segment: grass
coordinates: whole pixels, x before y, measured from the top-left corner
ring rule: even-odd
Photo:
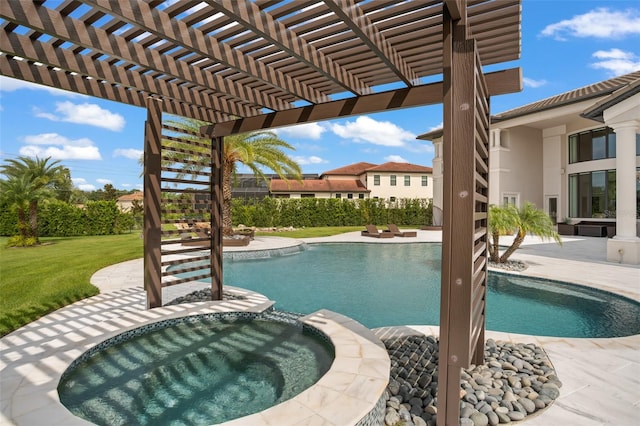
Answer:
[[[263,236],[274,236],[296,238],[302,238],[323,237],[335,235],[343,233],[364,230],[364,226],[343,226],[339,227],[313,227],[298,229],[292,231],[270,232],[256,232],[256,235]]]
[[[62,238],[42,238],[43,245],[29,248],[6,248],[7,238],[0,238],[0,337],[48,313],[81,299],[98,294],[98,289],[89,283],[91,275],[103,267],[143,256],[143,242],[138,232],[129,234],[105,236]]]

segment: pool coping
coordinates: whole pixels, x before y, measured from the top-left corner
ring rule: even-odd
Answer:
[[[35,425],[88,425],[92,423],[75,416],[60,403],[57,387],[61,377],[71,363],[88,350],[107,339],[136,328],[159,321],[196,315],[224,312],[246,312],[259,313],[271,309],[275,303],[261,294],[225,285],[225,290],[244,299],[189,303],[144,310],[144,292],[139,288],[126,289],[92,297],[67,306],[3,337],[0,341],[0,361],[2,400],[0,424]],[[311,424],[335,425],[356,424],[368,416],[384,416],[384,405],[379,404],[385,392],[389,377],[390,361],[386,350],[368,336],[362,336],[357,332],[361,326],[352,319],[330,311],[322,310],[301,318],[302,322],[316,328],[326,335],[335,347],[335,358],[328,372],[311,387],[292,398],[264,411],[224,423],[226,425],[280,425]]]

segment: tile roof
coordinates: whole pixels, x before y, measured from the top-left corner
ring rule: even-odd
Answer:
[[[300,182],[292,180],[287,181],[280,179],[272,179],[270,183],[270,188],[271,192],[370,192],[360,180],[340,180],[312,179],[304,180]]]
[[[432,173],[432,169],[433,168],[414,164],[394,162],[388,162],[368,169],[367,172],[372,172],[376,171],[383,172],[404,172],[427,173]]]
[[[143,192],[139,191],[130,194],[126,194],[119,197],[117,199],[118,202],[122,202],[139,200],[139,201],[143,200]]]
[[[637,81],[640,77],[640,71],[631,73],[596,83],[554,96],[529,104],[498,114],[492,116],[492,122],[498,122],[518,117],[575,103],[594,98],[611,94],[620,89]]]
[[[329,175],[350,175],[357,176],[362,174],[368,169],[372,167],[376,166],[376,164],[365,162],[360,162],[342,167],[328,171],[322,173],[322,176]]]

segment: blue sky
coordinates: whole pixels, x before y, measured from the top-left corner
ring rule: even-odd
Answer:
[[[23,155],[55,158],[70,169],[75,186],[84,190],[99,189],[109,182],[119,189],[142,189],[141,168],[137,161],[143,150],[144,109],[31,84],[0,76],[0,161]],[[522,53],[520,60],[491,67],[485,71],[521,66],[523,71],[524,90],[519,93],[493,97],[491,107],[494,114],[586,85],[640,69],[640,5],[637,1],[523,0]],[[280,136],[297,149],[289,154],[300,163],[304,173],[318,173],[360,161],[379,164],[389,161],[399,161],[431,166],[433,155],[432,145],[415,139],[419,135],[440,126],[442,122],[441,106],[430,106],[310,124],[277,130]]]

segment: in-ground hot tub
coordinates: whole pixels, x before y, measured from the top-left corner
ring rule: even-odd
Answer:
[[[74,414],[96,424],[111,425],[138,424],[215,424],[258,412],[292,398],[317,382],[329,369],[334,359],[334,348],[322,332],[286,313],[270,311],[265,313],[216,313],[171,319],[147,325],[116,336],[97,345],[71,364],[62,377],[58,386],[60,401]]]

